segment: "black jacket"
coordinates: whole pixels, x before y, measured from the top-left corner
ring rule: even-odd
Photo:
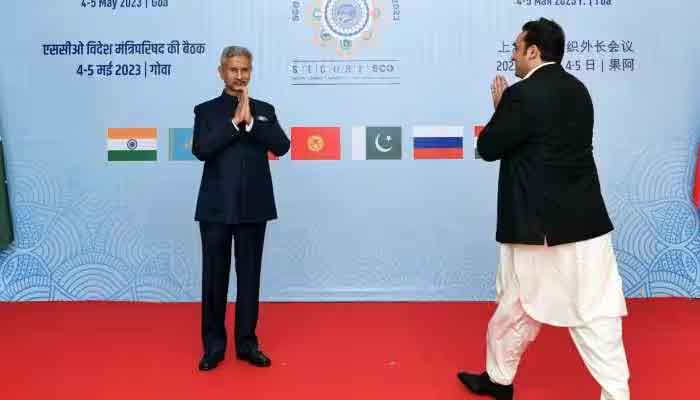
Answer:
[[[289,150],[290,142],[278,123],[273,105],[250,98],[250,106],[254,121],[251,132],[246,132],[243,126],[237,131],[232,122],[237,98],[223,92],[221,96],[196,106],[194,110],[195,115],[192,150],[193,154],[200,160],[204,161],[203,173],[196,207],[195,220],[231,224],[262,222],[277,218],[272,182],[267,154],[268,150],[278,156],[282,156]]]
[[[508,87],[493,116],[479,136],[476,149],[485,161],[501,160],[499,173],[496,240],[503,243],[543,244],[545,239],[549,245],[569,243],[593,238],[611,231],[613,227],[604,204],[592,151],[593,119],[593,105],[586,87],[557,63],[539,68],[528,78]]]

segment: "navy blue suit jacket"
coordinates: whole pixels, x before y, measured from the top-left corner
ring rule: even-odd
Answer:
[[[250,106],[254,121],[252,131],[247,133],[242,125],[238,131],[233,125],[232,120],[238,99],[223,92],[221,96],[198,105],[193,109],[195,114],[192,151],[195,157],[204,162],[203,173],[196,206],[195,220],[228,224],[257,223],[277,218],[272,182],[267,153],[269,151],[278,156],[286,154],[290,146],[290,141],[278,123],[273,105],[250,98]]]

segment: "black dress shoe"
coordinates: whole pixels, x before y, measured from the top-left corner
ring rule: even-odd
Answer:
[[[248,362],[253,365],[259,367],[269,367],[271,364],[271,360],[261,351],[257,349],[242,353],[237,353],[237,358]]]
[[[198,367],[200,371],[208,371],[213,369],[217,367],[219,363],[225,358],[223,353],[218,354],[205,354],[201,359],[199,363]]]
[[[457,375],[458,379],[472,392],[479,395],[485,395],[490,396],[498,400],[513,400],[513,385],[503,385],[492,382],[486,372],[479,375],[463,372],[459,372]]]

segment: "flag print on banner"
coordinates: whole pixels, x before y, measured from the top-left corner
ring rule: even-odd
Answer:
[[[484,128],[484,126],[480,125],[476,125],[473,130],[474,134],[474,153],[475,159],[481,159],[481,157],[478,152],[477,147],[477,145],[478,139],[480,135]]]
[[[119,162],[124,161],[157,161],[157,128],[108,128],[107,135],[107,160]]]
[[[700,146],[699,144],[696,157],[695,174],[694,180],[693,195],[693,202],[696,208],[700,208]]]
[[[340,127],[291,127],[291,160],[340,160]]]
[[[194,156],[192,152],[193,128],[171,128],[169,130],[170,160],[175,161],[193,161],[197,160]]]
[[[402,151],[401,127],[352,127],[352,160],[400,160]]]
[[[463,127],[459,126],[417,126],[413,128],[414,159],[463,159]]]
[[[5,249],[14,241],[14,235],[13,222],[10,207],[10,200],[7,185],[7,179],[5,171],[4,153],[3,148],[2,139],[0,136],[0,250]]]

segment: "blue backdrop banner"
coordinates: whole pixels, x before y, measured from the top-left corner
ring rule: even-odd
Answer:
[[[3,140],[15,235],[14,244],[0,252],[0,301],[93,299],[153,301],[197,301],[200,296],[201,262],[199,231],[192,218],[203,164],[190,155],[194,105],[219,95],[223,87],[216,70],[222,48],[234,44],[248,47],[254,53],[251,96],[274,104],[282,126],[299,147],[300,138],[316,130],[338,142],[339,150],[322,160],[292,159],[291,154],[270,162],[280,218],[268,226],[263,264],[263,300],[492,300],[498,251],[495,234],[498,165],[474,158],[474,137],[492,114],[489,85],[496,73],[515,83],[511,44],[525,21],[543,16],[557,20],[567,32],[564,67],[587,84],[595,104],[594,150],[606,202],[616,228],[613,237],[627,296],[700,296],[700,218],[691,200],[693,175],[700,135],[700,43],[692,34],[700,4],[682,0],[657,3],[625,0],[447,0],[437,1],[395,0],[119,0],[7,1],[0,8],[0,134]]]

